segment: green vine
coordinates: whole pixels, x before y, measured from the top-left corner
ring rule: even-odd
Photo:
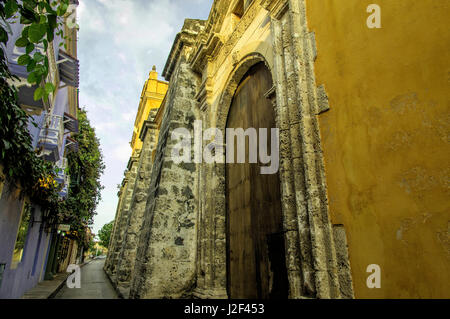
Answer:
[[[79,144],[80,153],[72,153],[68,155],[69,167],[68,172],[73,182],[67,200],[62,200],[58,194],[62,188],[54,182],[57,172],[54,163],[45,161],[38,157],[32,146],[32,139],[28,130],[28,125],[30,118],[17,102],[17,89],[8,83],[16,79],[9,71],[5,54],[2,45],[0,47],[0,167],[3,171],[8,183],[17,187],[35,203],[39,205],[49,213],[47,222],[53,224],[65,222],[71,224],[71,230],[79,239],[84,240],[86,226],[92,223],[96,207],[100,199],[100,192],[102,188],[99,179],[104,169],[103,160],[98,140],[87,118],[86,112],[82,110],[79,113],[80,134],[75,138]],[[9,21],[19,19],[20,23],[25,25],[20,38],[16,42],[16,46],[26,47],[26,54],[19,57],[19,64],[27,65],[27,69],[30,74],[27,81],[32,84],[36,83],[41,86],[34,93],[35,99],[44,98],[54,91],[53,85],[43,84],[48,74],[48,57],[34,49],[41,45],[46,49],[55,35],[62,35],[62,30],[57,30],[62,25],[57,18],[65,14],[69,5],[69,0],[62,0],[51,2],[47,0],[24,0],[21,4],[14,0],[0,1],[0,42],[6,45],[10,32]],[[37,51],[31,56],[33,50]]]
[[[89,121],[85,110],[82,109],[78,111],[79,133],[75,138],[78,142],[79,148],[78,152],[69,154],[68,157],[68,169],[71,181],[71,184],[68,197],[63,204],[59,217],[62,223],[71,225],[71,231],[77,232],[80,239],[84,240],[85,236],[84,230],[86,226],[92,225],[96,208],[101,198],[101,191],[103,187],[100,182],[100,177],[104,171],[105,167],[99,141],[92,126]]]
[[[57,194],[57,189],[40,187],[40,180],[56,177],[55,175],[53,163],[47,162],[39,158],[33,149],[31,137],[28,131],[28,115],[20,107],[17,103],[17,90],[13,87],[9,86],[5,77],[9,72],[6,65],[3,51],[0,49],[0,93],[1,97],[0,104],[0,159],[6,179],[10,182],[14,184],[35,201],[46,207],[53,206],[49,201],[53,195]]]
[[[37,156],[32,146],[32,140],[28,130],[29,117],[23,109],[17,103],[17,89],[9,84],[7,80],[14,80],[18,78],[10,73],[3,47],[0,46],[0,100],[0,161],[7,181],[18,188],[35,203],[56,215],[60,201],[58,195],[59,187],[43,187],[43,180],[54,180],[56,176],[54,164],[43,160]],[[4,22],[0,26],[0,42],[6,45],[8,38],[9,26],[7,19],[19,13],[21,22],[33,24],[36,19],[36,15],[32,9],[31,1],[24,0],[21,5],[15,1],[8,0],[4,3],[0,3],[0,20]],[[48,73],[47,69],[41,74]],[[39,67],[37,62],[35,67]]]
[[[16,46],[25,48],[26,53],[20,56],[17,61],[19,65],[26,66],[29,73],[27,82],[31,84],[37,84],[38,86],[34,93],[34,100],[46,99],[56,89],[53,83],[45,83],[49,70],[49,60],[46,54],[49,45],[53,40],[55,36],[62,36],[66,41],[67,37],[63,33],[63,29],[64,23],[60,21],[59,17],[63,17],[66,13],[69,6],[69,0],[60,0],[56,1],[44,0],[23,0],[22,4],[16,0],[7,0],[1,9],[1,18],[5,28],[2,27],[0,31],[0,42],[6,43],[8,40],[8,33],[5,29],[10,29],[8,24],[20,22],[24,27],[20,36],[15,43]],[[40,48],[43,48],[44,54],[41,53]],[[67,45],[62,42],[59,45]]]

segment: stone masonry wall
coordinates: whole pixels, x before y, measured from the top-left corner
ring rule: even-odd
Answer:
[[[112,260],[114,259],[112,253],[114,250],[116,243],[116,234],[120,231],[118,227],[118,222],[120,218],[122,211],[123,201],[125,194],[126,187],[128,183],[128,179],[126,177],[126,172],[125,176],[122,182],[118,195],[119,198],[115,216],[113,228],[111,233],[110,242],[108,248],[108,253],[105,262],[104,269],[107,274],[111,274]]]
[[[150,114],[149,119],[144,122],[142,133],[143,145],[140,155],[135,186],[133,192],[132,199],[125,231],[124,239],[121,246],[120,254],[118,259],[116,285],[124,298],[127,298],[129,294],[130,283],[135,263],[138,241],[143,221],[146,204],[146,200],[148,196],[153,163],[152,158],[152,153],[155,149],[157,140],[156,133],[156,125],[153,121],[155,112]]]
[[[124,191],[123,200],[116,224],[116,228],[114,235],[113,242],[109,254],[111,254],[111,259],[108,265],[107,272],[113,282],[115,282],[115,278],[116,274],[120,251],[123,243],[131,202],[135,183],[137,174],[138,157],[131,157],[128,167],[128,171],[126,175],[128,182],[126,186]]]

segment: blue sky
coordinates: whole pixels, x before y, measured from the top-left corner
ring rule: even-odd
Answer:
[[[100,140],[106,166],[102,181],[105,188],[102,193],[102,201],[98,207],[93,228],[95,234],[105,224],[114,219],[118,200],[117,193],[117,185],[121,183],[131,151],[130,142],[142,88],[152,66],[156,65],[158,73],[161,74],[176,33],[180,31],[185,18],[207,19],[213,0],[80,0],[78,11],[78,23],[80,27],[78,47],[78,57],[80,61],[80,106],[85,108]]]

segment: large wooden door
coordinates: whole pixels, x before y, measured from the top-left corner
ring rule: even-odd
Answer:
[[[227,285],[230,298],[286,298],[288,293],[288,283],[285,262],[284,236],[282,230],[282,216],[281,211],[279,174],[265,175],[260,174],[260,167],[268,164],[249,163],[249,144],[247,138],[246,145],[246,159],[245,163],[226,163],[227,230]],[[272,86],[272,80],[270,72],[262,62],[251,68],[243,78],[236,91],[229,113],[227,121],[227,128],[256,128],[268,128],[269,134],[268,143],[270,151],[270,128],[275,128],[275,118],[272,104],[263,96]],[[235,140],[235,162],[236,162],[237,146]]]

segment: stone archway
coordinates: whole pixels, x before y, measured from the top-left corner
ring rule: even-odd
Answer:
[[[233,97],[241,79],[253,65],[262,62],[269,68],[275,85],[264,95],[273,103],[277,128],[280,128],[280,183],[284,238],[286,250],[285,256],[289,288],[289,298],[340,298],[342,289],[351,291],[351,287],[340,286],[338,271],[345,274],[349,267],[339,268],[334,243],[333,228],[329,219],[324,172],[317,121],[315,117],[317,106],[317,97],[310,65],[312,56],[309,52],[302,58],[303,64],[296,60],[293,47],[297,46],[295,37],[281,37],[285,28],[285,34],[291,34],[289,24],[272,18],[272,30],[274,34],[273,69],[263,55],[255,52],[245,56],[235,66],[229,76],[220,98],[215,115],[216,128],[224,132]],[[216,163],[202,166],[200,180],[206,181],[199,187],[206,197],[200,204],[198,218],[199,231],[197,240],[197,286],[193,294],[200,298],[228,298],[227,285],[226,195],[225,164]],[[283,51],[285,39],[290,50]],[[340,260],[340,264],[347,264],[347,260]],[[284,14],[283,19],[288,19],[289,15]]]
[[[271,74],[274,80],[274,73],[265,57],[261,53],[255,52],[247,55],[242,58],[239,63],[236,64],[228,79],[227,84],[221,96],[219,103],[220,107],[217,111],[216,122],[216,127],[223,131],[226,127],[227,120],[233,97],[240,82],[244,75],[255,65],[259,63],[263,63],[267,67]]]
[[[203,166],[203,179],[208,181],[209,188],[203,190],[209,194],[204,205],[200,205],[199,220],[197,286],[195,290],[194,295],[201,298],[225,298],[229,297],[227,290],[227,271],[226,267],[227,263],[226,216],[226,190],[225,177],[226,173],[225,164],[216,163]],[[223,132],[226,130],[227,120],[234,95],[242,78],[252,67],[259,63],[263,63],[273,77],[273,73],[266,59],[262,54],[255,52],[243,57],[240,62],[236,64],[228,79],[225,87],[219,101],[219,108],[216,114],[216,127]],[[273,103],[274,91],[273,86],[263,95]],[[286,260],[290,258],[286,255]],[[276,118],[276,109],[274,112]]]

